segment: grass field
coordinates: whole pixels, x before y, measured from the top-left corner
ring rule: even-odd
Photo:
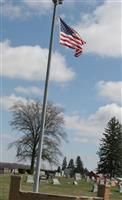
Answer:
[[[48,183],[41,183],[40,188],[40,192],[50,193],[55,194],[61,194],[79,196],[96,196],[96,193],[92,193],[91,190],[93,184],[91,183],[93,182],[88,183],[85,181],[84,180],[80,181],[78,185],[76,186],[72,184],[73,182],[73,180],[71,179],[62,178],[60,179],[61,185],[56,186],[52,185],[52,183],[51,182],[47,184]],[[0,200],[8,200],[9,190],[10,179],[10,175],[6,174],[4,175],[0,175]],[[110,200],[122,200],[122,194],[118,193],[116,188],[111,188],[111,195]],[[21,189],[27,191],[32,191],[32,184],[27,184],[26,181],[26,176],[23,176],[22,179],[22,184]]]

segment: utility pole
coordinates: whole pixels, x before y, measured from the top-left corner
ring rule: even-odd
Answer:
[[[47,66],[46,78],[45,82],[45,86],[43,100],[42,110],[41,123],[41,134],[39,136],[39,140],[38,149],[37,158],[36,169],[34,179],[34,183],[33,190],[34,192],[38,192],[39,186],[39,180],[41,165],[42,150],[43,142],[44,129],[45,123],[46,110],[47,102],[47,98],[48,86],[50,71],[51,57],[52,51],[53,37],[55,21],[56,10],[56,6],[59,4],[63,4],[62,3],[63,0],[52,0],[54,4],[53,13],[52,23],[50,39],[49,50]]]

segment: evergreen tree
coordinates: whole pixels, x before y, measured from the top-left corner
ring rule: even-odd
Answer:
[[[87,176],[88,176],[89,172],[89,171],[86,167],[84,170],[84,175]]]
[[[60,166],[57,168],[57,172],[60,173],[61,171],[61,167]]]
[[[68,169],[70,170],[70,177],[73,177],[75,172],[75,167],[73,158],[72,160],[71,158],[68,165]]]
[[[67,167],[67,158],[65,156],[62,164],[62,170],[65,170]]]
[[[68,168],[74,169],[75,168],[74,164],[74,160],[72,159],[70,159],[68,166]]]
[[[81,160],[80,156],[77,156],[76,161],[76,165],[75,172],[82,174],[84,173],[84,169],[82,160]]]
[[[100,173],[107,174],[111,177],[120,176],[122,176],[122,127],[118,120],[114,117],[108,122],[106,129],[105,127],[105,132],[103,133],[103,137],[101,140],[101,142],[100,147],[98,153],[99,157],[98,168],[98,172]]]

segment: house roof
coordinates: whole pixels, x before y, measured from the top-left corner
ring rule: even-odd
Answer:
[[[20,168],[25,169],[29,169],[30,168],[29,165],[26,165],[18,163],[10,163],[4,162],[0,162],[0,169],[6,169],[4,168],[11,169],[19,169]]]

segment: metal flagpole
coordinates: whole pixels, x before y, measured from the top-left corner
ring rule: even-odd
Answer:
[[[41,165],[42,150],[43,140],[44,130],[45,120],[46,112],[47,98],[48,84],[49,80],[50,68],[51,59],[52,49],[53,38],[54,28],[55,21],[56,9],[57,4],[62,4],[62,1],[64,0],[52,0],[54,4],[53,14],[52,23],[51,32],[49,48],[48,60],[47,67],[46,77],[45,84],[44,94],[43,101],[42,109],[41,124],[41,135],[40,133],[39,138],[38,151],[37,158],[36,169],[34,179],[34,183],[33,190],[34,192],[38,192],[39,186],[39,180]]]

